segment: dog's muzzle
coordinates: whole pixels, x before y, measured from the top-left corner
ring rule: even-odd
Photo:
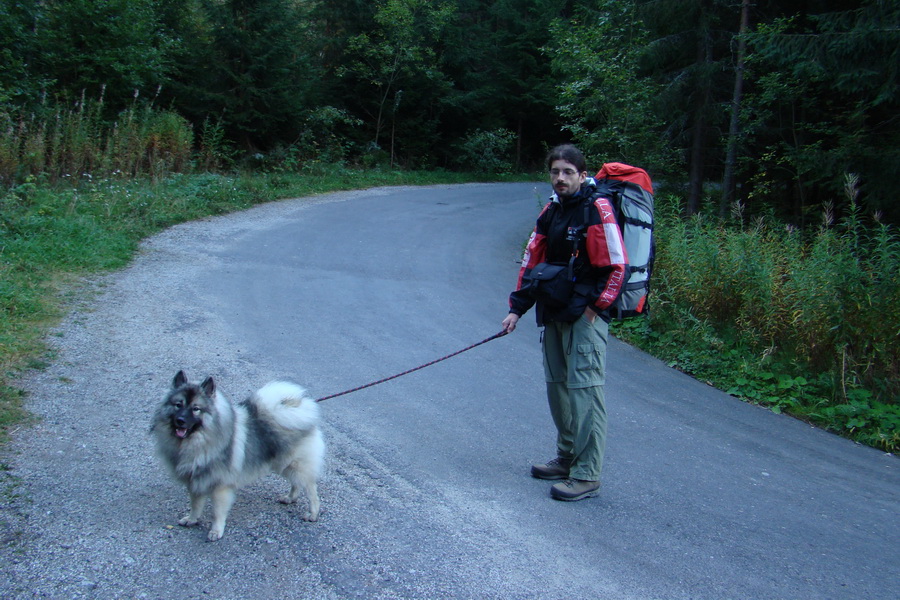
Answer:
[[[178,411],[173,417],[172,422],[174,432],[177,437],[181,439],[185,439],[197,429],[201,424],[201,420],[194,416],[193,412],[189,407]]]

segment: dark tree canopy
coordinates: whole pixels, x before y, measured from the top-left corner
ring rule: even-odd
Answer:
[[[900,62],[900,4],[881,0],[761,0],[749,3],[746,32],[739,36],[742,2],[734,0],[374,0],[0,0],[0,108],[8,113],[50,111],[56,102],[70,106],[81,98],[101,99],[107,119],[138,103],[150,103],[188,119],[198,132],[213,122],[239,156],[292,156],[300,160],[349,161],[369,165],[525,170],[539,168],[545,147],[569,139],[583,145],[594,162],[617,159],[640,164],[684,194],[687,213],[720,207],[717,189],[726,174],[735,199],[751,211],[773,211],[799,223],[822,202],[844,203],[843,184],[849,173],[859,177],[860,202],[896,223],[900,217],[892,192],[900,144],[898,66]]]

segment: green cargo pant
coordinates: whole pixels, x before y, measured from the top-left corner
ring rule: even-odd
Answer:
[[[559,458],[571,459],[570,478],[599,482],[604,457],[607,425],[607,417],[603,390],[608,336],[608,323],[597,317],[591,322],[583,316],[573,323],[546,323],[543,337],[543,354],[548,399],[552,417],[558,431],[557,450]]]

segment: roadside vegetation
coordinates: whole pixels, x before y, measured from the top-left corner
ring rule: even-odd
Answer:
[[[804,420],[854,440],[893,453],[900,447],[900,234],[885,223],[866,221],[854,201],[856,182],[849,177],[846,188],[852,210],[838,222],[826,206],[819,226],[803,233],[767,214],[747,219],[737,205],[729,220],[699,215],[682,219],[672,198],[659,198],[657,206],[657,252],[649,318],[614,323],[613,333],[687,373],[737,397]]]

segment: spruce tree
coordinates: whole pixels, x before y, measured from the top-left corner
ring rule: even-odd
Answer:
[[[310,31],[311,21],[307,4],[286,0],[202,0],[200,13],[193,18],[197,39],[191,43],[197,52],[183,57],[185,62],[178,75],[176,104],[185,108],[196,123],[208,117],[220,119],[228,137],[249,152],[266,151],[279,144],[289,143],[299,137],[305,113],[316,105],[321,69],[314,59],[318,37]]]
[[[867,0],[848,10],[845,3],[836,0],[817,3],[817,13],[786,13],[749,37],[751,72],[755,77],[744,118],[753,135],[752,150],[759,159],[744,166],[755,195],[772,203],[790,196],[793,215],[801,217],[807,208],[819,206],[823,202],[842,202],[844,177],[850,172],[860,177],[860,201],[872,211],[879,211],[889,220],[900,223],[900,211],[895,200],[895,171],[900,159],[900,121],[896,118],[900,107],[900,4],[878,0]]]

